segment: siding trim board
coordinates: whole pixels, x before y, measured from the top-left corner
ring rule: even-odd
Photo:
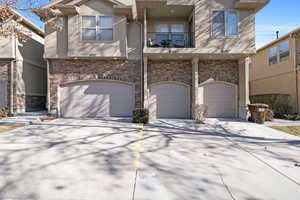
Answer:
[[[61,87],[73,84],[88,82],[106,82],[119,83],[129,85],[135,87],[134,83],[117,80],[111,79],[91,79],[89,80],[80,80],[67,82],[59,84],[60,88]]]

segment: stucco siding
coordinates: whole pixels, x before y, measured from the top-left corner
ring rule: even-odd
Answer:
[[[91,0],[80,6],[78,10],[80,15],[72,16],[68,16],[68,56],[80,56],[85,57],[89,56],[98,57],[123,57],[127,56],[126,48],[127,48],[126,32],[127,22],[126,17],[122,16],[114,16],[114,12],[111,4],[103,1]],[[81,15],[92,15],[113,16],[113,41],[96,41],[90,42],[81,40],[80,30],[81,24]]]
[[[261,78],[263,79],[257,79],[253,81],[250,81],[250,94],[253,95],[274,94],[289,94],[291,98],[291,100],[290,104],[293,108],[293,112],[297,112],[297,108],[296,104],[297,102],[296,87],[296,76],[295,72],[289,72],[291,73],[287,73],[271,77]]]
[[[232,53],[255,53],[255,10],[237,10],[239,18],[239,36],[233,37],[219,37],[217,38],[212,36],[212,12],[215,10],[230,10],[234,9],[235,0],[230,0],[226,1],[220,0],[201,0],[195,2],[195,28],[196,48],[196,52],[205,53],[225,53],[223,52]]]
[[[12,58],[14,57],[13,52],[13,41],[10,37],[6,37],[0,36],[0,58]]]
[[[269,64],[268,54],[270,49],[277,46],[283,42],[288,41],[290,41],[290,39],[286,39],[269,47],[258,52],[253,58],[253,64],[251,68],[250,69],[250,81],[259,79],[266,78],[294,71],[295,67],[293,63],[293,56],[292,50],[291,50],[289,58],[287,60],[280,62],[276,64]]]
[[[296,38],[296,58],[297,64],[300,68],[300,37]]]
[[[25,93],[28,95],[37,95],[46,96],[47,86],[47,82],[46,84],[47,78],[46,80],[47,74],[46,69],[42,67],[36,66],[29,63],[24,62],[23,65],[23,77],[25,84]]]
[[[141,47],[142,40],[141,25],[137,23],[129,23],[127,26],[128,35],[127,33],[128,40],[128,59],[131,60],[140,60],[141,58],[142,45]]]
[[[2,103],[0,104],[5,107],[9,107],[10,103],[10,69],[11,65],[10,61],[0,61],[0,84],[2,85],[1,92],[3,88],[3,90],[5,90],[3,95],[1,99]],[[4,96],[6,97],[3,97]]]

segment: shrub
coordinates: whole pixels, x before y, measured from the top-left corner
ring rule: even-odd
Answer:
[[[194,109],[195,117],[196,124],[197,123],[204,123],[206,116],[207,118],[208,105],[202,104],[198,104],[200,105],[196,105]]]
[[[283,116],[283,119],[295,121],[300,121],[300,115],[294,114],[287,114]]]
[[[289,114],[291,114],[292,110],[292,106],[291,106],[287,104],[281,104],[277,106],[276,109],[275,117],[280,118],[284,118],[284,115]]]
[[[9,112],[8,108],[0,108],[0,118],[7,117],[9,116]]]
[[[147,109],[137,108],[133,110],[133,123],[143,123],[145,124],[149,122],[149,110]]]

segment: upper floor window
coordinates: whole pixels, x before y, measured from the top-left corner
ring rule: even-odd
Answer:
[[[270,49],[268,55],[269,53],[269,64],[277,64],[277,47],[273,47],[275,48]]]
[[[237,36],[238,34],[238,16],[237,12],[233,11],[213,11],[212,18],[212,32],[213,36]]]
[[[290,52],[289,51],[290,47],[289,49],[289,41],[286,41],[279,45],[279,56],[280,62],[283,61],[287,60],[289,57]]]
[[[270,49],[268,53],[269,60],[269,64],[276,64],[280,62],[284,61],[288,59],[290,55],[290,45],[289,41],[285,41],[279,45]]]
[[[113,18],[110,16],[82,16],[81,31],[81,36],[82,40],[87,41],[109,41],[113,40]]]

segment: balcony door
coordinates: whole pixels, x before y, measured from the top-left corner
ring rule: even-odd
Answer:
[[[184,29],[184,25],[182,24],[171,24],[171,39],[173,46],[178,47],[183,47],[185,46]]]
[[[185,43],[184,32],[184,24],[156,24],[155,27],[155,40],[156,44],[160,45],[165,43],[169,44],[166,46],[180,46],[184,47]]]
[[[160,44],[164,41],[168,40],[169,38],[168,34],[169,30],[168,24],[156,24],[155,29],[155,40],[156,44]]]

